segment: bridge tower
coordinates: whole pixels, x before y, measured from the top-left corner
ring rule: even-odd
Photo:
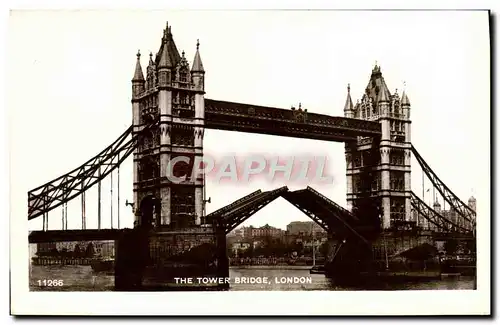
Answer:
[[[376,200],[382,228],[385,229],[397,227],[405,221],[411,221],[411,136],[410,103],[407,95],[404,91],[400,99],[397,89],[392,95],[389,91],[379,66],[375,65],[372,71],[368,84],[360,101],[353,105],[349,86],[344,112],[345,117],[374,121],[378,121],[381,125],[382,134],[380,140],[371,138],[358,137],[357,143],[346,143],[347,189],[347,201],[349,209],[359,206],[363,197],[368,196]],[[363,172],[368,166],[371,176],[368,181],[372,184],[364,184]]]
[[[166,290],[165,285],[178,286],[173,279],[188,274],[200,276],[223,276],[228,272],[227,259],[225,252],[225,234],[215,227],[200,227],[204,222],[204,179],[202,173],[192,173],[196,163],[201,164],[203,155],[204,117],[204,83],[205,74],[197,42],[193,62],[191,67],[183,51],[180,55],[173,38],[171,29],[168,25],[164,30],[159,50],[155,57],[150,53],[145,77],[140,62],[141,55],[138,53],[132,88],[133,134],[138,138],[138,145],[134,153],[133,173],[134,209],[136,227],[129,237],[121,238],[118,244],[120,260],[126,263],[133,255],[144,268],[141,272],[141,285]],[[125,267],[118,274],[120,279],[131,275],[129,268]],[[133,251],[139,246],[138,253]]]
[[[132,82],[132,105],[134,134],[139,132],[139,145],[134,154],[134,210],[136,223],[151,225],[156,228],[167,229],[191,228],[201,225],[203,216],[204,194],[203,188],[204,184],[202,175],[190,178],[195,158],[203,157],[204,113],[204,71],[198,44],[191,68],[183,52],[179,54],[169,25],[164,29],[159,50],[155,57],[150,52],[146,75],[144,79],[138,52],[135,72]],[[148,131],[140,132],[145,126],[158,121],[157,125]]]

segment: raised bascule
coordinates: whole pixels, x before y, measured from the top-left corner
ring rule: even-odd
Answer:
[[[114,143],[78,168],[28,192],[28,220],[43,217],[44,230],[29,233],[29,243],[80,240],[115,240],[117,245],[116,278],[117,289],[130,289],[131,283],[139,284],[141,288],[170,289],[175,276],[227,275],[228,265],[225,253],[225,235],[276,198],[282,197],[308,216],[328,232],[331,246],[327,264],[331,275],[338,277],[378,270],[379,261],[395,256],[425,243],[435,244],[438,238],[458,238],[475,241],[476,202],[472,197],[466,205],[441,181],[411,144],[410,100],[406,93],[390,92],[383,78],[380,66],[375,65],[362,98],[353,104],[348,86],[343,118],[314,113],[302,108],[281,109],[205,98],[205,73],[198,42],[192,64],[177,50],[170,26],[166,26],[157,55],[149,54],[149,62],[144,76],[139,52],[132,81],[132,125]],[[206,128],[330,141],[345,142],[345,149],[348,208],[344,208],[310,187],[294,192],[285,187],[270,191],[256,191],[207,215],[204,175],[191,178],[194,158],[203,156],[203,138]],[[133,180],[135,229],[101,229],[101,181],[118,169],[120,165],[129,155],[133,156]],[[450,211],[445,215],[436,204],[431,208],[411,190],[411,158],[413,154],[437,191],[449,205]],[[63,224],[63,230],[47,230],[48,212],[58,207],[66,208],[66,202],[81,196],[82,208],[82,230],[68,230]],[[99,191],[98,229],[86,229],[85,191],[97,184]],[[188,156],[190,163],[177,162],[171,170],[170,161]],[[181,182],[172,182],[169,175],[187,178]],[[140,280],[130,280],[140,272]],[[142,269],[130,265],[144,265]]]

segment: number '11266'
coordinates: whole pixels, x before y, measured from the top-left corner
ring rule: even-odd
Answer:
[[[52,287],[58,286],[62,286],[64,285],[63,280],[51,279],[45,279],[43,280],[38,280],[38,285],[41,286],[54,286]]]

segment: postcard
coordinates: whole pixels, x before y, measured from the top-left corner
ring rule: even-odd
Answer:
[[[87,314],[100,315],[225,314],[412,315],[489,314],[490,256],[490,17],[488,11],[281,11],[15,11],[10,14],[8,75],[11,175],[11,277],[13,314]],[[286,306],[273,305],[279,299],[290,301]],[[250,310],[244,309],[250,298],[256,302]]]

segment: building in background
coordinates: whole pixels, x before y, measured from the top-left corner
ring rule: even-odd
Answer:
[[[36,244],[37,246],[36,254],[42,253],[40,254],[48,253],[57,249],[56,247],[56,243],[52,242],[48,243],[38,243]]]
[[[72,252],[75,250],[75,246],[80,243],[78,242],[75,241],[71,242],[57,242],[55,246],[56,246],[56,249],[60,252],[65,251]]]
[[[287,225],[287,234],[292,236],[297,235],[307,235],[318,234],[326,233],[324,229],[319,226],[318,224],[313,221],[294,221]]]
[[[433,210],[448,220],[462,227],[466,227],[470,226],[465,224],[467,221],[462,218],[455,209],[443,209],[440,203],[436,199],[432,206]],[[418,220],[418,226],[424,229],[427,229],[435,231],[439,230],[437,226],[430,222],[415,210],[412,210],[412,214],[413,220]],[[468,205],[472,210],[476,211],[476,205],[477,201],[472,195],[468,201]],[[474,225],[477,220],[473,220]]]
[[[231,245],[231,248],[233,255],[237,256],[239,254],[249,249],[252,245],[251,243],[245,242],[236,242]]]
[[[242,234],[244,238],[266,237],[281,238],[284,232],[282,229],[276,228],[267,224],[259,228],[251,226],[242,228]]]
[[[229,232],[227,236],[230,237],[243,237],[243,229],[241,228],[237,228],[235,229],[234,229],[230,232]]]
[[[98,257],[115,257],[115,252],[114,241],[70,241],[68,242],[58,242],[40,243],[36,244],[36,255],[41,255],[56,251],[59,252],[76,252],[74,251],[86,252],[90,244],[92,246],[93,256]]]

